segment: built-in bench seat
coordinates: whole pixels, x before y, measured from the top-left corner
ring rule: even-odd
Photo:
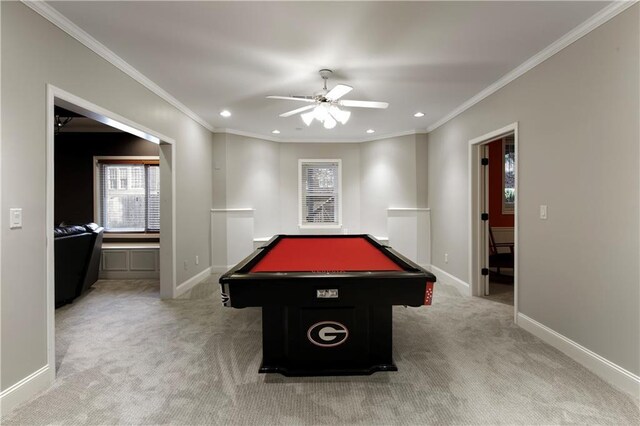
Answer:
[[[160,244],[157,242],[106,242],[102,244],[102,255],[100,269],[100,279],[159,279],[159,250]]]

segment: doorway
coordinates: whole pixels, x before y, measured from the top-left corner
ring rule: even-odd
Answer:
[[[482,162],[486,178],[483,186],[485,193],[481,198],[484,203],[482,210],[488,213],[487,224],[484,229],[488,234],[486,250],[488,250],[488,262],[484,296],[499,303],[513,305],[513,276],[515,245],[513,232],[514,228],[515,178],[515,165],[514,134],[511,133],[482,145],[484,152],[483,158],[489,160]]]
[[[159,178],[162,195],[159,202],[161,235],[159,248],[160,278],[160,298],[171,298],[175,296],[176,279],[175,264],[175,210],[175,144],[173,140],[157,132],[148,129],[136,123],[54,86],[47,85],[46,116],[46,225],[48,230],[47,237],[47,276],[46,280],[47,290],[47,349],[48,365],[56,366],[55,353],[55,275],[54,252],[55,243],[53,234],[54,224],[54,197],[55,191],[54,182],[55,134],[54,129],[56,125],[55,108],[59,107],[136,136],[159,145]],[[55,369],[51,368],[51,380],[55,379]]]
[[[514,306],[514,322],[518,309],[518,292],[517,243],[518,239],[517,214],[518,129],[517,122],[473,139],[469,143],[470,209],[470,266],[471,294]]]

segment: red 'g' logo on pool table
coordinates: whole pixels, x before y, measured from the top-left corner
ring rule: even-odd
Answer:
[[[346,326],[338,322],[332,321],[324,321],[313,324],[307,331],[307,338],[314,345],[322,347],[334,347],[345,343],[349,335],[349,332]]]

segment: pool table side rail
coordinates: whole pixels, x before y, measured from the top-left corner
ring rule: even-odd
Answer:
[[[248,256],[220,277],[220,283],[232,276],[236,279],[242,278],[242,274],[251,274],[251,278],[259,278],[268,279],[269,277],[278,278],[285,276],[289,276],[293,278],[308,278],[311,276],[317,276],[319,271],[272,272],[251,272],[251,270],[277,243],[281,238],[327,238],[327,235],[286,235],[280,234],[273,237],[265,244],[259,247]],[[389,246],[381,244],[379,241],[369,234],[361,234],[357,235],[330,235],[331,238],[365,238],[380,251],[386,256],[404,269],[400,272],[392,271],[351,271],[339,272],[326,271],[328,276],[345,278],[368,277],[376,276],[379,277],[391,277],[398,276],[398,272],[406,276],[407,273],[426,274],[430,282],[436,282],[436,277],[431,273],[399,253]]]
[[[268,244],[260,247],[219,278],[224,305],[239,308],[253,306],[261,306],[287,304],[289,300],[304,299],[308,293],[309,286],[316,288],[341,287],[341,291],[347,298],[356,299],[350,296],[361,285],[368,285],[369,280],[376,279],[374,287],[370,286],[357,297],[361,303],[364,298],[370,303],[385,299],[391,305],[422,306],[425,282],[436,283],[435,276],[388,246],[381,244],[370,235],[357,235],[366,238],[387,256],[405,269],[401,271],[360,271],[338,272],[250,272],[254,265],[262,259],[266,254],[281,238],[294,236],[277,235],[270,240]],[[305,286],[296,285],[297,280],[304,280]],[[299,237],[307,238],[316,236],[303,235]],[[325,301],[326,305],[331,305],[332,301]],[[345,299],[341,297],[340,303],[344,303]],[[232,292],[237,296],[230,298]],[[244,283],[252,284],[246,287]]]

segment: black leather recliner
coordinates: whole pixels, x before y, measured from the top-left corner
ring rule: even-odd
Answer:
[[[55,307],[57,308],[71,302],[89,288],[97,280],[103,233],[103,229],[94,223],[87,225],[62,226],[54,229],[55,253]]]
[[[87,230],[91,230],[92,236],[92,240],[91,249],[87,263],[87,268],[82,285],[79,289],[77,296],[79,296],[90,288],[99,278],[99,269],[101,258],[101,250],[103,239],[104,229],[95,223],[91,223],[86,225]]]

